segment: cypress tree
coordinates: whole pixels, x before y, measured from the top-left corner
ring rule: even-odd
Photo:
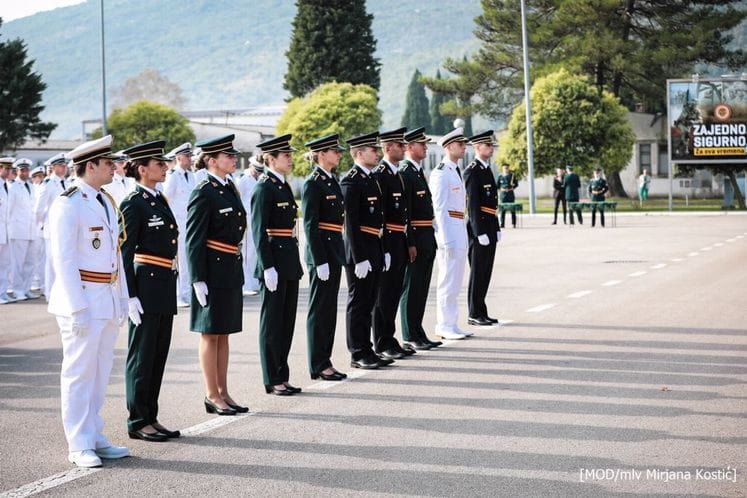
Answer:
[[[435,135],[443,135],[452,129],[452,124],[448,117],[443,115],[440,110],[441,105],[448,100],[445,95],[433,91],[433,95],[431,101],[430,113],[431,117],[431,133]],[[442,79],[440,70],[437,70],[436,77],[437,80]]]
[[[286,53],[288,61],[288,68],[283,85],[292,97],[302,97],[323,83],[334,81],[369,85],[378,91],[380,84],[380,61],[373,56],[377,45],[371,27],[373,16],[366,12],[365,0],[296,0],[297,12],[292,24],[292,36],[289,49]]]
[[[428,106],[429,102],[425,92],[425,87],[420,81],[421,73],[416,69],[409,85],[406,98],[406,104],[405,111],[400,125],[410,130],[423,126],[430,128],[431,124],[431,118]]]

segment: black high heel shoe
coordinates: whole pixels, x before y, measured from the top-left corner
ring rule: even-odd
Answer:
[[[221,408],[216,405],[206,397],[204,400],[204,405],[207,413],[213,413],[219,415],[223,415],[227,416],[236,415],[237,411],[230,407],[226,409]]]
[[[245,406],[237,405],[227,402],[226,403],[227,405],[238,413],[247,413],[249,410],[249,408]]]
[[[281,396],[286,396],[295,394],[294,393],[294,392],[287,388],[285,389],[281,389],[277,388],[273,385],[265,385],[265,390],[267,394],[273,394]]]
[[[282,383],[285,385],[286,389],[290,390],[293,394],[301,393],[302,391],[302,389],[298,387],[295,387],[287,382]]]

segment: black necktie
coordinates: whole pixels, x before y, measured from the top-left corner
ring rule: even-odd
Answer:
[[[227,179],[227,184],[228,190],[232,192],[238,199],[239,195],[237,191],[235,186],[232,181],[228,180]]]
[[[62,180],[61,178],[61,186],[64,191],[66,187],[65,184],[64,177]]]
[[[455,169],[460,179],[462,178],[462,176],[459,168],[458,165]]]
[[[8,189],[7,182],[3,181],[3,186],[6,193],[8,193]]]
[[[24,185],[29,195],[31,195],[31,193],[29,185],[27,182],[24,182]]]
[[[101,194],[102,193],[98,193],[96,197],[96,198],[100,204],[101,204],[105,211],[108,223],[109,221],[110,223],[110,219],[109,215],[108,210]]]
[[[185,171],[184,173],[185,181],[187,181],[188,184],[188,172]]]

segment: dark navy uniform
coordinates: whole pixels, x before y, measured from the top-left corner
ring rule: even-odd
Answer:
[[[609,190],[608,185],[605,179],[601,177],[590,180],[588,187],[588,192],[592,202],[605,202],[605,195]],[[605,227],[604,209],[602,206],[592,205],[592,218],[591,227],[595,226],[596,211],[599,210],[601,227]]]
[[[382,199],[382,193],[376,181],[356,164],[342,180],[341,185],[345,203],[345,229],[344,236],[346,259],[346,276],[349,290],[346,317],[347,339],[348,348],[354,360],[374,357],[370,336],[371,332],[372,312],[376,299],[380,274],[384,268],[383,246],[382,242],[384,221]],[[368,260],[372,270],[362,279],[357,278],[354,271],[355,265]],[[351,139],[347,142],[352,146]]]
[[[305,182],[302,199],[302,207],[306,240],[305,260],[309,271],[309,306],[306,325],[308,347],[309,369],[312,377],[332,366],[331,357],[337,320],[337,302],[343,265],[345,264],[345,249],[343,239],[344,213],[344,204],[342,190],[336,178],[317,165]],[[317,267],[325,264],[329,265],[329,278],[322,282],[317,273]]]
[[[468,223],[467,228],[469,239],[468,259],[470,264],[470,272],[468,290],[469,319],[487,320],[488,312],[485,299],[492,275],[497,241],[497,234],[500,230],[500,225],[496,216],[498,199],[496,186],[490,167],[476,158],[465,169],[463,176],[467,200]],[[488,245],[480,245],[478,237],[482,235],[487,236]],[[512,185],[512,174],[502,176]],[[509,191],[510,197],[513,197],[513,191]]]

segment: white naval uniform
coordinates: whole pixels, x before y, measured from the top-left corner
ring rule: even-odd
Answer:
[[[260,288],[258,279],[253,276],[257,261],[257,254],[253,239],[252,230],[246,230],[242,248],[244,279],[243,292],[258,292]],[[245,211],[247,215],[247,219],[251,219],[251,196],[253,191],[257,184],[257,180],[250,174],[245,172],[243,176],[238,180],[237,185]]]
[[[177,285],[177,302],[190,303],[192,289],[186,253],[186,225],[188,210],[188,203],[191,193],[195,186],[195,176],[191,171],[187,171],[178,166],[176,166],[169,171],[163,184],[163,192],[176,219],[178,230],[177,259],[178,268]]]
[[[50,240],[48,222],[49,224],[49,210],[55,198],[62,194],[65,190],[72,182],[53,174],[42,183],[40,192],[33,209],[35,221],[41,227],[42,235],[44,239],[45,249],[44,283],[43,290],[44,294],[48,299],[54,275],[51,259]]]
[[[0,178],[0,302],[6,300],[6,292],[10,287],[11,257],[8,214],[9,210],[9,197],[10,185],[4,180]]]
[[[135,190],[135,179],[128,177],[124,177],[114,172],[112,182],[102,187],[115,199],[115,201],[117,206],[119,206],[126,196]]]
[[[33,214],[34,194],[33,185],[29,179],[26,183],[18,179],[9,186],[9,234],[11,250],[11,287],[18,298],[29,294],[31,285],[31,275],[33,267],[32,241],[34,234],[34,223]]]
[[[31,283],[30,288],[43,291],[45,288],[45,242],[43,237],[42,226],[36,221],[35,212],[34,210],[42,190],[44,184],[40,183],[32,185],[33,200],[32,211],[32,218],[33,222],[32,233],[32,238],[29,250],[30,257],[32,261],[31,276]]]
[[[208,174],[208,170],[205,168],[195,171],[194,173],[195,181],[195,185],[199,184],[203,180],[207,179]]]
[[[107,447],[112,445],[102,433],[104,422],[99,413],[103,405],[113,361],[113,350],[119,327],[126,317],[128,292],[125,278],[122,273],[122,260],[118,248],[119,225],[116,212],[108,197],[102,193],[104,206],[96,199],[97,191],[79,178],[76,190],[56,198],[50,210],[49,221],[52,260],[55,276],[49,298],[48,311],[56,316],[62,337],[63,355],[61,374],[61,404],[63,425],[70,452]],[[98,283],[83,281],[79,270],[106,273],[120,272],[113,283]],[[83,313],[88,319],[89,328],[83,334],[74,335],[72,331],[73,317],[75,313]]]
[[[467,257],[468,241],[465,219],[451,216],[448,211],[464,214],[466,206],[466,194],[456,164],[444,158],[442,163],[430,174],[429,185],[432,193],[434,212],[434,228],[438,248],[436,257],[438,266],[437,289],[437,322],[435,332],[460,332],[457,324],[459,314],[458,297],[462,287]]]

